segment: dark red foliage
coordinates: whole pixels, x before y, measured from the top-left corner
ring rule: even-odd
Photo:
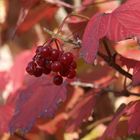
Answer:
[[[99,48],[99,40],[105,36],[107,31],[106,24],[108,22],[108,18],[107,18],[106,14],[96,14],[96,15],[92,17],[88,23],[84,32],[83,38],[82,49],[81,48],[82,55],[86,62],[91,63],[93,62],[96,56],[97,52]]]
[[[140,62],[137,62],[133,70],[133,74],[132,81],[133,85],[135,86],[140,84]]]
[[[17,56],[15,59],[14,65],[13,65],[8,73],[9,77],[9,81],[10,79],[13,83],[13,89],[14,87],[13,92],[13,93],[20,88],[21,88],[24,80],[26,66],[29,61],[30,61],[33,56],[33,52],[31,51],[25,51],[20,54],[18,55]]]
[[[138,0],[128,0],[128,1],[112,12],[113,13],[107,14],[97,14],[91,18],[87,26],[86,27],[83,37],[83,45],[82,50],[83,56],[86,62],[91,63],[93,62],[97,53],[99,45],[99,40],[106,36],[106,37],[110,39],[110,40],[117,41],[123,40],[127,38],[131,38],[135,36],[138,37],[140,34],[140,25],[139,27],[140,21],[139,19],[140,15],[140,8],[139,10],[140,4]]]
[[[58,8],[59,7],[55,5],[45,4],[40,4],[34,9],[29,11],[29,9],[21,9],[20,14],[17,25],[16,30],[17,33],[22,33],[28,31],[30,28],[31,30],[31,27],[41,20],[45,18],[48,22],[51,21],[54,16],[54,15]]]
[[[42,116],[51,117],[55,114],[55,112],[58,107],[60,103],[66,99],[66,89],[64,85],[59,86],[55,86],[52,82],[51,77],[49,77],[43,76],[39,78],[35,78],[30,76],[27,76],[24,88],[23,88],[18,91],[19,96],[20,95],[18,99],[17,98],[16,110],[12,119],[10,123],[10,131],[13,132],[17,129],[19,129],[23,131],[23,132],[27,132],[32,126],[36,119],[37,118]]]
[[[121,136],[125,136],[129,134],[129,135],[134,134],[139,134],[140,132],[140,122],[139,117],[140,119],[140,113],[139,109],[140,105],[140,101],[138,100],[139,101],[135,101],[130,103],[125,107],[123,107],[120,111],[116,113],[113,119],[109,125],[107,129],[101,139],[102,140],[106,140],[108,138],[115,138]],[[123,127],[125,127],[125,129],[122,129],[122,124],[123,122]],[[120,132],[121,131],[123,132]]]
[[[21,4],[21,6],[28,9],[29,8],[30,8],[40,2],[40,0],[20,0]]]
[[[81,125],[83,121],[84,120],[88,120],[88,117],[92,114],[90,113],[94,110],[92,110],[94,107],[96,103],[98,97],[100,97],[95,93],[97,92],[92,91],[88,93],[86,93],[88,94],[82,97],[82,98],[77,104],[68,114],[70,118],[66,125],[66,131],[68,132],[72,132],[78,129]]]
[[[3,91],[5,88],[6,84],[7,84],[9,79],[8,76],[7,72],[3,71],[1,71],[0,74],[0,91]]]
[[[68,22],[68,26],[72,32],[76,40],[77,36],[80,40],[81,39],[84,32],[84,30],[88,22],[88,20],[82,19],[75,17],[71,17],[69,21]]]
[[[0,129],[0,133],[4,133],[9,131],[9,123],[14,113],[14,106],[12,104],[8,104],[6,105],[1,105],[0,108],[0,123],[1,121]]]

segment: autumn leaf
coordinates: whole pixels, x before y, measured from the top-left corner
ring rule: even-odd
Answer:
[[[26,51],[24,51],[16,56],[13,66],[11,68],[8,73],[9,81],[11,81],[13,86],[13,92],[16,92],[20,87],[21,89],[24,79],[25,75],[25,71],[27,63],[29,62],[33,55],[33,52],[28,50]]]
[[[82,54],[82,55],[84,59],[87,63],[92,63],[94,60],[96,56],[99,46],[99,40],[104,37],[107,31],[106,24],[107,21],[108,23],[108,16],[107,16],[103,14],[97,14],[91,18],[86,27],[84,33],[82,41],[83,41],[81,50]]]
[[[88,95],[83,96],[81,100],[77,103],[77,106],[76,104],[74,109],[73,109],[68,113],[69,119],[66,124],[66,131],[68,132],[72,132],[77,130],[81,125],[83,121],[84,120],[88,120],[88,118],[91,114],[95,105],[96,105],[97,98],[100,97],[97,94],[92,91],[88,93],[86,94]]]
[[[38,3],[39,2],[41,1],[39,0],[20,0],[21,4],[21,6],[27,9],[32,7]]]
[[[24,19],[23,17],[21,21],[20,18],[21,16],[22,18],[23,13],[27,12],[26,11],[26,10],[21,11],[18,22],[16,29],[17,34],[18,33],[22,33],[27,31],[32,28],[34,24],[35,25],[38,22],[43,19],[46,19],[47,21],[51,21],[54,16],[54,15],[58,8],[58,6],[49,4],[41,4],[39,5],[35,8],[30,10],[27,14],[25,14]]]
[[[118,112],[115,114],[113,119],[110,123],[100,140],[106,140],[108,138],[116,138],[120,136],[125,136],[133,134],[140,134],[140,122],[139,117],[140,119],[140,113],[139,109],[140,105],[140,100],[136,100],[138,101],[130,102],[126,107],[122,107],[122,109]],[[126,130],[122,129],[122,124],[123,122],[123,127],[126,128],[124,129]],[[122,132],[119,131],[121,130]]]
[[[139,10],[140,4],[138,0],[130,0],[123,4],[111,13],[105,14],[97,14],[91,18],[89,22],[86,27],[83,37],[83,43],[81,51],[82,51],[84,60],[89,63],[92,63],[96,57],[99,46],[99,40],[106,36],[109,39],[115,41],[119,41],[123,40],[127,38],[139,37],[140,33],[140,19],[139,21],[140,15],[140,8]]]
[[[66,92],[65,85],[57,86],[54,85],[51,81],[51,77],[41,76],[43,77],[38,78],[27,76],[24,87],[18,91],[19,97],[17,100],[16,109],[14,116],[11,121],[9,126],[10,132],[13,132],[17,129],[21,130],[24,132],[28,132],[26,131],[30,130],[36,119],[37,118],[42,116],[51,117],[55,114],[55,112],[58,107],[60,102],[64,101],[66,98]]]

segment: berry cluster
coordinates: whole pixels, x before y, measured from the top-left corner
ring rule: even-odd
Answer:
[[[36,50],[36,53],[31,62],[29,62],[26,68],[26,70],[30,75],[34,75],[36,77],[40,77],[43,73],[47,75],[51,73],[52,72],[54,73],[53,82],[53,83],[57,85],[61,85],[63,82],[63,77],[66,77],[70,79],[74,78],[76,76],[76,72],[75,70],[77,66],[75,60],[74,62],[74,57],[72,53],[70,52],[65,52],[64,54],[64,51],[60,51],[58,47],[57,48],[52,48],[50,42],[49,44],[41,46],[38,46]]]

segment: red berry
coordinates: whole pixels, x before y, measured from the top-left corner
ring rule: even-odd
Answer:
[[[65,53],[60,57],[60,62],[64,65],[69,65],[73,60],[73,54],[69,52]]]
[[[42,52],[42,47],[44,46],[39,45],[41,46],[38,46],[36,50],[36,54],[40,54],[41,50]]]
[[[55,77],[54,75],[53,82],[55,85],[61,85],[63,81],[63,80],[62,76],[58,75],[56,75]]]
[[[62,55],[60,59],[60,63],[64,65],[68,65],[68,60],[66,56],[64,55]]]
[[[52,71],[57,72],[59,72],[61,70],[61,66],[62,67],[60,62],[58,61],[56,61],[52,63],[51,67]]]
[[[59,57],[59,52],[60,54],[59,50],[56,49],[52,49],[50,58],[51,58],[52,61],[56,61]]]
[[[67,60],[69,64],[73,61],[73,54],[71,52],[67,52],[64,54],[67,58]]]
[[[70,65],[70,68],[76,69],[77,65],[75,61],[72,61]]]
[[[45,63],[45,57],[44,59],[41,55],[37,55],[35,59],[37,64],[42,67],[44,67]]]
[[[60,71],[60,73],[59,71],[60,75],[64,77],[68,75],[69,74],[69,70],[68,67],[65,67],[63,66]]]
[[[45,68],[51,69],[52,61],[49,60],[45,60]]]
[[[36,68],[36,70],[35,70],[33,75],[36,77],[40,77],[42,75],[43,71],[41,68]]]
[[[72,79],[76,76],[76,71],[74,70],[70,70],[68,76],[67,74],[67,78]]]
[[[26,71],[31,75],[33,75],[34,72],[37,66],[37,65],[34,61],[30,61],[32,62],[29,62],[26,68]]]
[[[41,51],[41,55],[45,57],[49,57],[48,58],[50,57],[51,49],[50,47],[43,47]]]
[[[46,68],[44,68],[43,71],[43,73],[47,75],[50,74],[51,70],[52,69]]]

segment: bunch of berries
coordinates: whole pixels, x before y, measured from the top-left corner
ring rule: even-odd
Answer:
[[[66,77],[70,79],[74,78],[76,76],[76,72],[75,70],[77,66],[76,62],[74,61],[74,57],[72,53],[70,52],[65,52],[64,54],[64,51],[60,50],[58,44],[56,44],[57,48],[53,48],[51,44],[52,44],[52,40],[50,44],[49,42],[47,45],[38,46],[36,50],[36,53],[31,62],[29,62],[26,68],[26,70],[30,75],[34,75],[35,77],[39,77],[43,74],[49,75],[52,71],[54,73],[53,82],[56,85],[61,85],[63,82],[63,77]],[[55,43],[57,43],[57,40],[55,40]]]

